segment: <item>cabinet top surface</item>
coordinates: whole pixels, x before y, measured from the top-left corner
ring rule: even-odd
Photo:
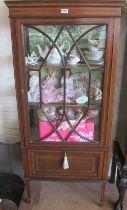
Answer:
[[[39,4],[37,3],[44,4],[64,4],[68,3],[73,4],[87,4],[98,3],[102,4],[100,3],[104,4],[107,3],[111,4],[114,3],[112,4],[117,3],[123,3],[126,1],[124,0],[63,0],[65,1],[61,0],[52,0],[54,1],[50,0],[7,0],[7,1],[5,0],[5,2],[7,5],[14,4],[14,5],[22,3],[25,4],[31,3],[32,4]]]
[[[78,2],[76,3],[80,2],[78,3],[83,2],[81,3],[85,2],[83,3],[88,2],[124,2],[124,0],[64,0],[64,2],[72,2],[70,3]],[[53,0],[55,1],[49,0],[8,0],[4,2],[51,2],[49,3],[54,2],[59,2],[63,3],[63,1],[61,0]]]

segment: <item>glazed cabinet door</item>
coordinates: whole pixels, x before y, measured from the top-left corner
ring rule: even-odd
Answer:
[[[111,68],[112,26],[113,22],[109,19],[95,19],[81,19],[67,19],[63,21],[49,20],[36,20],[36,22],[28,19],[21,20],[17,20],[18,56],[20,67],[19,71],[22,97],[22,101],[24,128],[24,137],[28,144],[54,144],[58,143],[73,144],[104,144],[106,133],[106,124],[108,109],[107,103],[109,94],[108,90],[107,90],[110,85]]]

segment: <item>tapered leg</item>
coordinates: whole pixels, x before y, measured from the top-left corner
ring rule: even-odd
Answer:
[[[28,181],[25,181],[25,195],[24,200],[28,202],[29,204],[31,201],[31,196],[30,185],[30,181],[26,180]]]
[[[102,183],[101,186],[101,195],[100,206],[104,205],[105,196],[106,190],[106,183]]]

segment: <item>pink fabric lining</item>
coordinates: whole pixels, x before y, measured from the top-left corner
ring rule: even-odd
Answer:
[[[52,131],[53,131],[53,129],[49,122],[41,121],[39,123],[40,138],[43,143],[43,141],[50,142],[59,142],[61,141],[59,137],[56,132],[55,132],[43,140],[42,139]],[[87,122],[87,123],[83,121],[82,120],[78,126],[77,125],[76,131],[86,138],[87,139],[93,141],[94,139],[94,122]],[[82,138],[77,134],[74,132],[72,132],[72,133],[68,140],[66,141],[69,142],[85,142],[88,141]],[[69,130],[64,130],[60,128],[58,128],[59,135],[60,134],[63,138],[64,140],[68,134]]]

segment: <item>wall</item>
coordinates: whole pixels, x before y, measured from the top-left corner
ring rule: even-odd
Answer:
[[[118,141],[122,150],[123,154],[127,151],[127,111],[127,58],[126,60],[127,54],[127,6],[125,10],[124,8],[124,12],[122,18],[121,30],[120,39],[120,46],[119,59],[118,68],[117,79],[116,98],[116,102],[115,107],[117,107],[117,111],[118,112],[114,113],[114,118],[116,117],[117,126],[116,126],[115,139],[116,140]]]
[[[126,48],[125,42],[126,44],[127,30],[127,17],[125,13],[123,12],[121,20],[120,40],[119,47],[117,62],[116,82],[115,93],[114,106],[113,111],[112,128],[111,144],[114,140],[118,140],[120,135],[122,134],[120,129],[118,129],[122,126],[120,126],[121,122],[123,127],[124,126],[125,128],[124,122],[123,124],[125,118],[127,118],[125,114],[124,115],[125,107],[121,106],[122,105],[121,102],[123,103],[124,99],[123,96],[121,100],[121,94],[123,94],[122,90],[123,88],[123,76],[125,79],[126,75],[122,74],[124,73],[125,54]],[[126,91],[124,88],[124,96],[126,92]],[[120,111],[121,109],[122,113],[121,115]],[[126,104],[127,106],[127,103]]]
[[[20,143],[15,143],[17,144],[0,144],[0,172],[4,172],[13,173],[18,175],[23,178],[23,172],[21,158],[21,154]]]
[[[7,172],[15,173],[23,177],[23,173],[21,161],[21,156],[20,143],[17,143],[16,142],[20,141],[19,135],[18,122],[17,111],[17,107],[15,93],[14,81],[13,68],[12,60],[11,39],[9,22],[8,13],[8,9],[4,3],[3,0],[1,0],[0,3],[0,41],[1,39],[0,46],[0,80],[1,78],[0,85],[0,142],[6,143],[4,144],[0,144],[0,171]],[[17,144],[11,144],[12,142]]]
[[[8,13],[8,9],[4,3],[3,0],[1,0],[0,3],[0,41],[1,39],[0,46],[0,68],[1,66],[0,73],[0,79],[1,77],[0,86],[0,142],[9,143],[14,143],[19,141],[19,135],[18,124],[17,111],[15,94],[14,81],[13,68],[12,63],[12,59],[11,40],[10,31]]]

